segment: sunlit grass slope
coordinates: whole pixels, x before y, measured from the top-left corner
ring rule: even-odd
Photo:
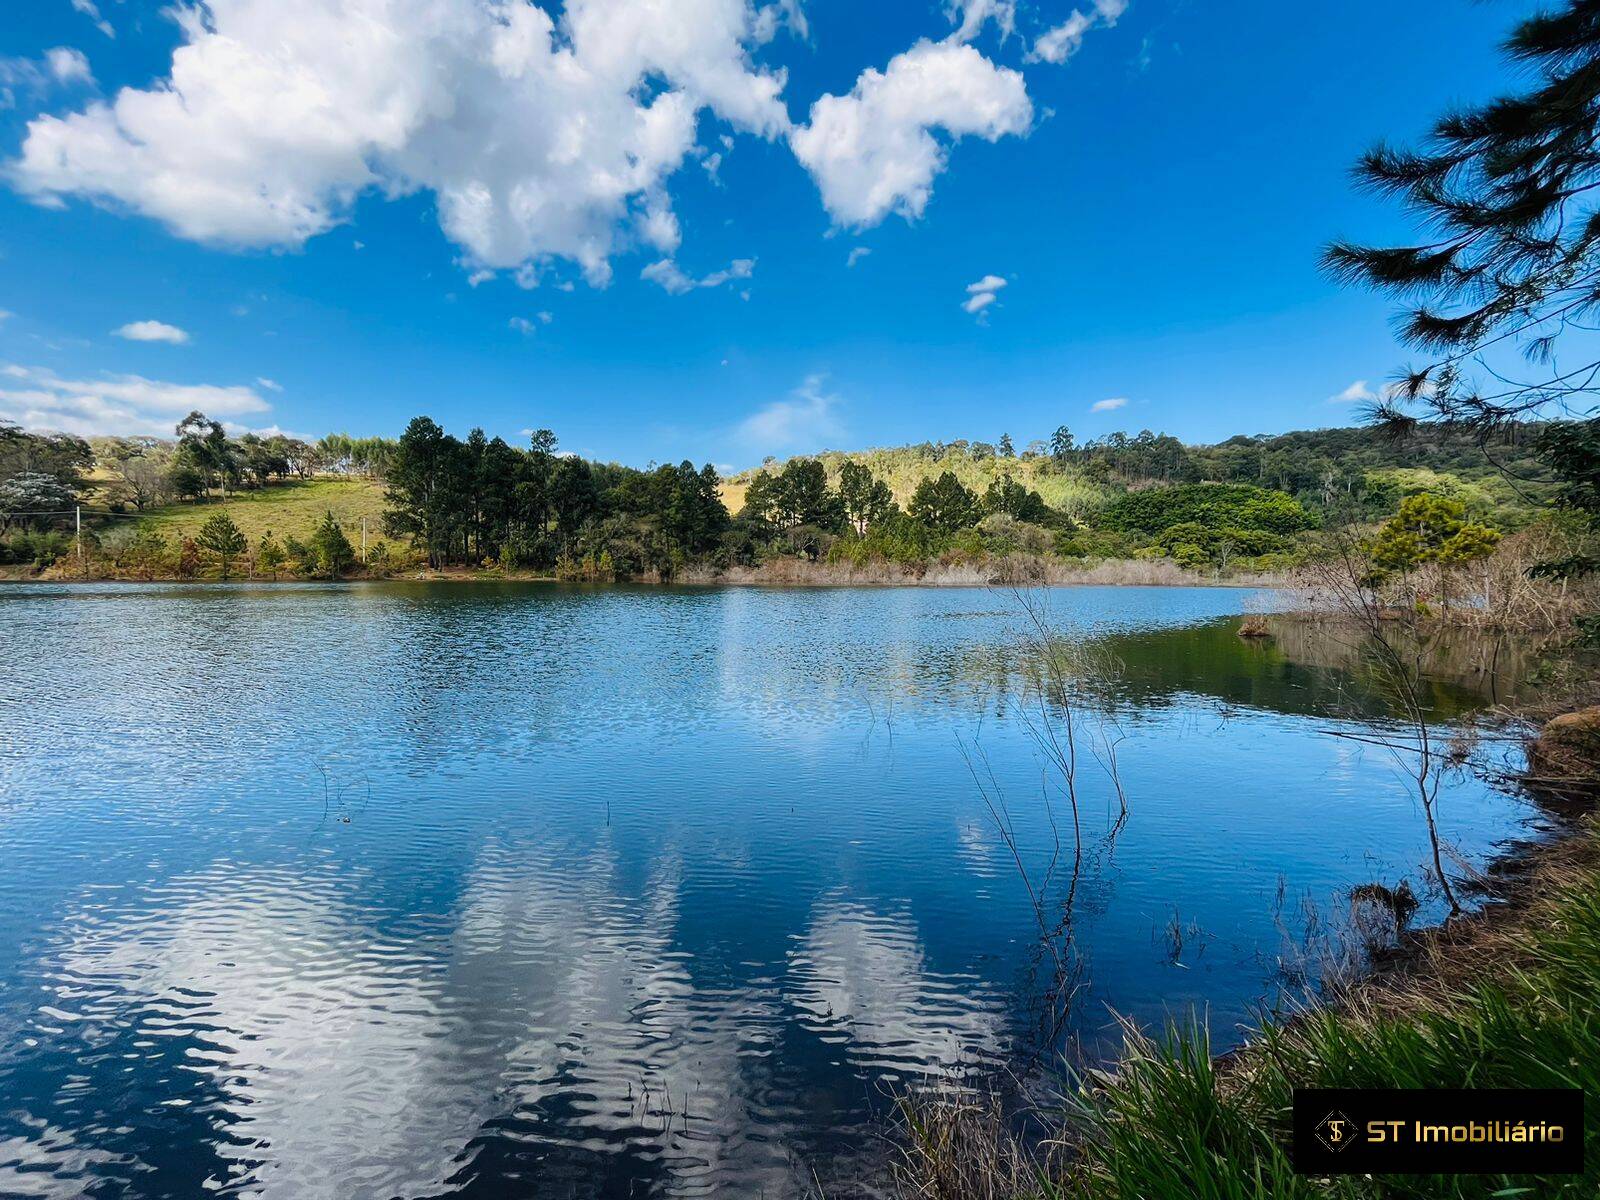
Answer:
[[[161,535],[174,540],[194,535],[205,521],[218,512],[226,512],[253,543],[269,530],[279,536],[306,537],[329,510],[354,539],[358,534],[362,517],[367,517],[370,538],[381,537],[382,515],[385,507],[383,485],[377,481],[362,479],[317,479],[284,483],[257,490],[232,494],[225,500],[217,497],[198,503],[182,502],[151,510],[143,519]]]

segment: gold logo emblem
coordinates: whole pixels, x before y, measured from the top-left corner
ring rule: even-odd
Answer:
[[[1315,1128],[1316,1138],[1331,1152],[1337,1153],[1359,1139],[1360,1135],[1356,1123],[1339,1111],[1334,1110],[1321,1120]]]

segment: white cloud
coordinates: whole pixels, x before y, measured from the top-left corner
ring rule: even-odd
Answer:
[[[142,342],[161,342],[176,345],[185,344],[190,341],[190,335],[183,329],[155,320],[146,320],[126,324],[113,332],[117,336],[128,340]]]
[[[176,420],[197,409],[219,419],[270,412],[270,404],[252,387],[174,384],[132,375],[114,375],[94,380],[63,379],[50,370],[9,364],[0,369],[0,420],[11,421],[28,428],[45,428],[87,436],[102,434],[170,436]]]
[[[976,38],[988,21],[993,20],[999,28],[1002,38],[1008,38],[1015,30],[1016,0],[950,0],[946,7],[947,16],[959,26],[952,36],[958,41],[965,42]]]
[[[982,315],[997,299],[997,293],[1008,285],[1008,280],[997,275],[991,274],[966,287],[968,298],[962,304],[963,310],[970,314],[980,316],[980,322],[985,319]]]
[[[265,390],[273,392],[282,392],[283,388],[281,384],[269,378],[263,377],[258,377],[256,381],[257,386]]]
[[[825,375],[812,375],[786,399],[773,402],[740,423],[736,432],[739,439],[747,445],[768,454],[822,449],[828,441],[836,441],[844,437],[844,429],[837,416],[839,398],[824,391]]]
[[[49,71],[58,82],[65,84],[79,83],[84,84],[94,84],[93,75],[87,57],[78,49],[67,47],[57,47],[47,51],[45,58]]]
[[[525,335],[530,335],[536,332],[540,325],[549,325],[553,319],[553,314],[549,312],[538,312],[533,320],[519,316],[511,318],[508,324],[510,328]]]
[[[88,17],[95,22],[98,29],[107,37],[115,38],[115,30],[102,16],[94,0],[71,0],[74,10]]]
[[[671,223],[665,185],[695,144],[697,117],[705,109],[740,130],[766,137],[782,136],[790,126],[780,96],[786,77],[750,62],[758,15],[748,0],[568,0],[557,21],[541,6],[495,0],[212,0],[173,9],[183,33],[167,78],[64,117],[42,115],[31,122],[11,176],[23,191],[45,204],[79,196],[124,207],[162,222],[183,238],[232,246],[296,246],[346,220],[359,194],[433,192],[444,235],[462,248],[468,269],[509,269],[557,258],[575,261],[596,285],[610,279],[609,257],[641,236],[659,247]]]
[[[16,106],[18,92],[41,94],[54,88],[78,85],[93,85],[94,81],[87,58],[81,51],[68,47],[56,47],[46,51],[42,59],[0,58],[0,111]]]
[[[1119,397],[1100,400],[1091,406],[1091,412],[1106,412],[1118,410],[1127,406],[1128,402],[1126,398]]]
[[[7,310],[0,309],[0,325],[2,325],[8,320],[15,315],[15,314]]]
[[[846,264],[847,268],[853,268],[863,259],[872,253],[871,248],[858,246],[851,249],[847,258]]]
[[[755,259],[736,259],[727,268],[712,273],[700,279],[696,279],[686,274],[672,259],[664,259],[646,266],[641,272],[641,278],[655,283],[671,294],[680,295],[699,288],[716,288],[735,280],[747,279],[752,276],[755,264]]]
[[[795,129],[789,137],[792,149],[817,182],[827,211],[840,224],[855,227],[874,225],[894,211],[911,220],[921,216],[930,197],[934,179],[947,167],[947,149],[930,131],[942,128],[953,140],[971,134],[994,142],[1003,136],[1025,134],[1034,114],[1021,73],[997,66],[969,45],[923,41],[891,60],[886,70],[867,69],[847,96],[825,95],[811,107],[809,124]]]
[[[1128,8],[1128,0],[1096,0],[1091,11],[1074,10],[1063,23],[1041,35],[1027,55],[1027,61],[1063,64],[1079,50],[1087,33],[1097,27],[1113,27]]]
[[[1328,402],[1342,404],[1369,402],[1374,401],[1378,398],[1376,393],[1370,388],[1367,380],[1357,380],[1339,393],[1329,398]]]

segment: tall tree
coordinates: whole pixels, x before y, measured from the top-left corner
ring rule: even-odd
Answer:
[[[909,515],[935,532],[948,534],[975,524],[982,515],[981,506],[977,496],[963,485],[952,472],[945,471],[936,480],[925,476],[915,491],[907,509]]]
[[[840,467],[839,495],[846,517],[858,535],[864,536],[868,529],[886,519],[894,510],[893,495],[887,484],[875,478],[867,467],[847,459]]]
[[[229,577],[229,566],[231,560],[244,552],[249,544],[244,534],[226,513],[218,512],[204,523],[194,540],[200,548],[216,555],[219,559],[221,577],[225,582]]]

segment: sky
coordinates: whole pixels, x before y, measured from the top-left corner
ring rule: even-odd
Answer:
[[[776,455],[1010,434],[1019,447],[1065,423],[1081,438],[1151,427],[1193,442],[1341,424],[1405,362],[1384,298],[1339,287],[1318,271],[1319,249],[1333,237],[1400,243],[1412,232],[1404,212],[1351,186],[1349,165],[1376,140],[1411,141],[1447,108],[1497,95],[1516,83],[1495,47],[1529,5],[1516,0],[1344,0],[1336,6],[1240,0],[440,0],[11,0],[0,37],[0,419],[79,433],[163,433],[195,407],[239,429],[396,436],[419,413],[462,435],[475,425],[515,443],[548,426],[569,452],[637,465],[688,458],[739,470]]]

